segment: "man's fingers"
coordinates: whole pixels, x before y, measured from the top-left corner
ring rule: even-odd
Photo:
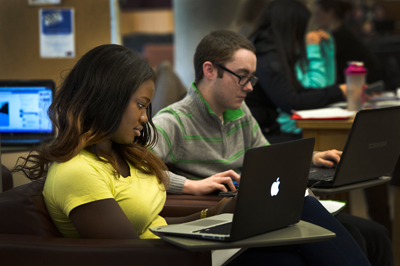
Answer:
[[[342,151],[334,150],[329,150],[320,158],[320,162],[326,167],[334,167],[339,162],[341,157]]]
[[[215,177],[228,177],[232,179],[233,179],[239,183],[240,181],[240,175],[234,171],[232,170],[226,170],[228,171],[218,173],[212,176]]]
[[[328,157],[328,159],[332,160],[337,163],[339,162],[342,154],[342,151],[333,150],[327,153]]]
[[[226,184],[232,192],[233,191],[237,190],[233,183],[232,179],[229,177],[219,177],[221,178],[214,180],[219,183],[221,188],[220,190],[226,192],[227,190],[225,186]]]
[[[216,188],[221,191],[223,192],[227,192],[228,191],[226,187],[222,184],[218,184],[220,183],[216,184]]]
[[[331,168],[335,166],[335,163],[334,162],[329,160],[325,160],[321,158],[320,157],[320,162],[322,166],[329,168]]]

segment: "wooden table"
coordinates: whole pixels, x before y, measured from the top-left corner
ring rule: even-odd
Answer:
[[[344,120],[297,120],[296,122],[298,127],[303,129],[303,137],[306,138],[311,137],[315,137],[315,142],[314,151],[322,151],[330,149],[334,149],[343,150],[348,136],[354,120],[354,116],[352,118]]]

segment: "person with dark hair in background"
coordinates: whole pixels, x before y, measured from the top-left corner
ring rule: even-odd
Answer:
[[[295,64],[296,76],[298,80],[305,89],[322,89],[335,83],[335,70],[334,47],[333,38],[326,32],[322,30],[317,30],[315,31],[309,31],[306,36],[306,44],[307,62],[301,62],[301,59]],[[279,122],[281,134],[294,134],[291,136],[296,136],[296,134],[300,137],[303,129],[296,127],[296,121],[291,118],[291,114],[284,112],[279,109],[279,115],[276,122]]]
[[[296,73],[297,78],[304,88],[322,88],[335,84],[335,78],[334,44],[332,36],[323,30],[316,30],[310,20],[308,27],[308,31],[305,38],[306,44],[306,58],[299,58],[295,65]],[[247,0],[244,3],[238,18],[234,21],[232,29],[242,34],[247,37],[251,37],[256,29],[259,18],[263,13],[270,1],[266,0]],[[284,140],[287,136],[295,138],[300,138],[302,133],[301,129],[296,127],[296,121],[291,119],[291,114],[285,112],[278,108],[279,115],[275,119],[278,123],[275,127],[277,128],[279,123],[280,135],[270,135],[270,141],[277,142]],[[311,0],[298,0],[309,8],[314,7]],[[275,109],[270,113],[275,114]]]
[[[249,93],[246,102],[261,128],[271,143],[281,141],[285,136],[280,134],[279,126],[276,121],[277,113],[277,108],[284,112],[291,114],[293,110],[300,110],[320,108],[329,104],[345,100],[346,92],[346,85],[333,85],[320,89],[310,89],[303,87],[296,77],[295,65],[300,62],[300,67],[304,68],[308,62],[305,47],[306,30],[311,14],[307,7],[298,1],[292,0],[279,0],[270,3],[260,16],[255,32],[250,38],[256,48],[257,64],[256,74],[260,79],[253,92]],[[301,136],[287,136],[287,139],[301,138]]]

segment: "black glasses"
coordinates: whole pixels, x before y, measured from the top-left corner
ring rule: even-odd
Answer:
[[[258,78],[255,76],[250,77],[244,76],[239,75],[230,70],[223,66],[215,62],[212,63],[218,66],[222,69],[234,75],[239,78],[239,85],[244,86],[250,81],[251,85],[254,86],[255,86],[258,81]]]

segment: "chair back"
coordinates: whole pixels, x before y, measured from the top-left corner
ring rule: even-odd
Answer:
[[[11,172],[6,166],[2,165],[1,173],[2,177],[2,191],[0,191],[1,192],[3,192],[7,190],[12,189],[14,185],[12,173]]]
[[[41,179],[17,187],[6,191],[0,194],[0,234],[12,234],[37,235],[51,237],[62,237],[60,233],[55,226],[46,208],[42,194],[45,180]]]
[[[167,61],[165,61],[160,63],[156,71],[157,75],[157,80],[155,86],[155,91],[154,96],[152,102],[152,116],[156,115],[156,113],[165,107],[178,101],[184,98],[187,93],[187,89],[183,85],[181,81],[173,69],[172,65]]]

